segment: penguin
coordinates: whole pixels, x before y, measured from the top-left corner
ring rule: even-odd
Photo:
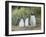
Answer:
[[[24,27],[24,22],[23,18],[21,18],[19,23],[19,27]]]
[[[36,18],[34,12],[32,12],[30,18],[30,22],[31,26],[36,26]]]

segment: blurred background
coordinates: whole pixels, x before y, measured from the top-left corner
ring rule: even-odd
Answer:
[[[23,30],[37,30],[41,29],[41,7],[33,7],[27,6],[29,7],[25,6],[12,6],[12,31],[16,31]],[[23,26],[25,27],[20,28],[19,26],[19,22],[21,19],[22,17],[25,21],[26,18],[29,18],[29,26],[27,27]],[[34,14],[36,18],[36,22],[37,26],[35,27],[31,27],[30,24],[30,17],[32,12],[34,12]]]

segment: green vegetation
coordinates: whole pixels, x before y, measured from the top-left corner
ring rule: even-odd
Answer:
[[[41,7],[28,7],[16,6],[12,6],[12,25],[17,25],[18,21],[18,18],[20,20],[21,18],[25,19],[25,18],[30,16],[32,11],[33,13],[34,11],[35,16],[37,17],[41,15]]]

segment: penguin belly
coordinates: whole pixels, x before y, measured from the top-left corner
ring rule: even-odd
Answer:
[[[36,20],[35,16],[31,16],[31,26],[36,26]]]
[[[24,27],[24,20],[22,18],[19,23],[19,27]]]
[[[25,20],[25,27],[28,27],[29,26],[29,22],[28,24],[29,20],[27,17]]]

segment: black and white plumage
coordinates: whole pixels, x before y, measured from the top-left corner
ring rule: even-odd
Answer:
[[[30,22],[31,26],[36,26],[36,19],[35,14],[36,13],[32,12],[30,18]]]

